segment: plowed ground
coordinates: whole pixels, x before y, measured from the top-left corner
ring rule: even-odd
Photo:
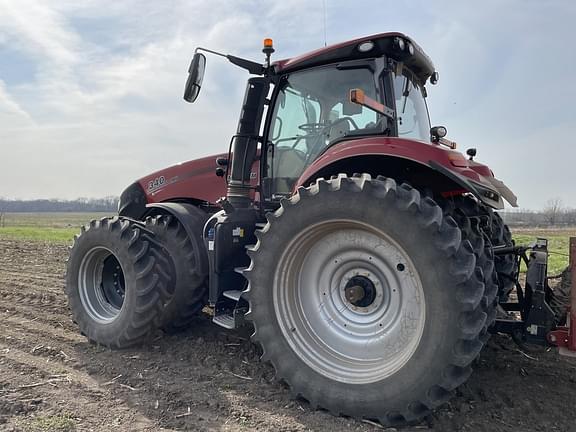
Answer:
[[[249,341],[249,332],[228,332],[211,324],[208,317],[199,317],[188,332],[173,337],[158,333],[146,346],[115,352],[88,343],[71,321],[63,291],[63,277],[67,248],[62,245],[0,238],[0,431],[147,431],[170,430],[219,431],[360,431],[381,430],[377,426],[312,410],[305,401],[292,400],[285,386],[274,381],[272,368],[259,362],[259,352]],[[455,398],[420,425],[404,430],[466,431],[576,431],[576,360],[563,358],[552,351],[524,354],[504,336],[493,337],[475,367],[475,372],[469,382],[457,392]]]

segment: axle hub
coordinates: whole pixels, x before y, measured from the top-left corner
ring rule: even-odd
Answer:
[[[346,300],[356,307],[368,307],[373,303],[376,297],[376,290],[373,282],[367,277],[359,275],[350,279],[346,285],[344,291]]]

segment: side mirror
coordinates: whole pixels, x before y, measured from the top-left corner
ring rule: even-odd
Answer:
[[[186,84],[185,89],[184,96],[184,100],[192,104],[197,98],[200,91],[201,86],[205,70],[206,60],[205,56],[200,53],[195,53],[191,62],[189,69],[189,73]]]

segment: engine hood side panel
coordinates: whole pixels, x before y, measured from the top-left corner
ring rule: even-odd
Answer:
[[[148,175],[138,180],[146,195],[147,203],[154,203],[178,199],[190,199],[215,204],[218,199],[226,194],[226,183],[224,178],[215,176],[216,157],[227,157],[227,153],[190,161],[183,162]]]

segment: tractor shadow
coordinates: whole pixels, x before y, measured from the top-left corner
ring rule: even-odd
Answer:
[[[207,315],[197,318],[186,332],[175,335],[167,335],[160,332],[145,346],[127,350],[113,351],[88,344],[77,350],[84,369],[100,383],[115,382],[107,386],[113,397],[153,422],[156,426],[173,430],[216,431],[253,431],[368,431],[383,430],[376,426],[348,418],[335,417],[322,410],[312,410],[306,401],[293,399],[285,385],[275,381],[272,367],[259,361],[261,350],[249,341],[251,328],[230,332],[212,324]],[[576,380],[576,359],[564,359],[552,351],[526,355],[519,351],[512,341],[503,336],[494,336],[474,365],[475,372],[469,381],[456,391],[455,397],[418,425],[399,429],[405,432],[427,429],[442,431],[476,430],[480,431],[547,430],[553,424],[570,431],[576,417],[571,411],[562,408],[573,396],[573,384]]]
[[[146,346],[120,351],[113,351],[86,343],[78,345],[77,353],[83,369],[111,392],[113,397],[126,406],[136,410],[159,428],[171,430],[218,431],[374,431],[382,429],[374,425],[347,418],[333,416],[322,410],[312,410],[306,401],[293,399],[285,385],[275,381],[272,367],[259,361],[261,350],[249,341],[251,329],[247,327],[237,331],[227,331],[213,324],[208,316],[199,316],[187,331],[173,336],[158,332]],[[576,379],[576,359],[566,359],[551,351],[528,354],[520,352],[510,339],[504,336],[493,336],[474,366],[475,371],[470,380],[456,391],[455,397],[418,425],[399,429],[405,432],[427,430],[450,431],[473,430],[483,431],[546,430],[553,424],[570,431],[576,418],[572,411],[564,408],[567,400],[571,400]]]
[[[117,351],[113,351],[86,343],[76,351],[83,369],[111,392],[112,396],[161,427],[176,430],[213,431],[261,430],[294,431],[325,430],[337,431],[344,430],[367,431],[376,430],[375,426],[345,418],[337,418],[323,411],[313,411],[306,401],[293,399],[285,385],[274,380],[274,368],[259,361],[261,350],[248,340],[252,331],[249,327],[236,331],[228,331],[212,324],[209,316],[201,316],[196,319],[187,331],[174,335],[158,332],[146,346]]]

